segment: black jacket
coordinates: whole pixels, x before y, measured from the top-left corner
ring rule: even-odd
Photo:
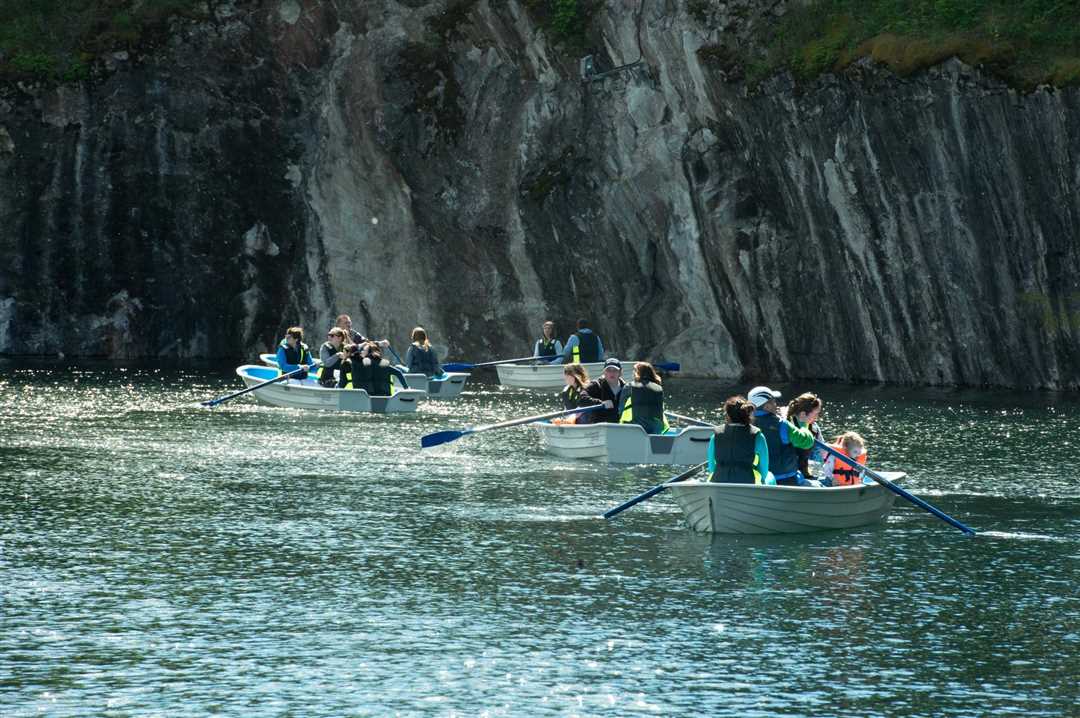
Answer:
[[[601,377],[590,382],[585,388],[585,393],[601,402],[611,399],[614,409],[602,409],[588,413],[590,423],[618,423],[618,405],[619,393],[626,384],[621,378],[619,382],[619,392],[613,392],[605,378]]]

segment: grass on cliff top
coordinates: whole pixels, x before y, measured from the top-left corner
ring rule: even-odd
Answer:
[[[170,17],[180,15],[197,17],[205,13],[206,0],[0,0],[0,79],[75,80],[87,77],[94,59],[104,52],[133,49],[160,39]]]
[[[870,57],[901,75],[909,75],[954,56],[972,65],[980,67],[1018,87],[1031,88],[1043,82],[1060,86],[1080,83],[1080,2],[1076,0],[812,0],[804,6],[791,8],[771,32],[768,61],[749,70],[753,80],[787,66],[803,79],[842,69],[859,58]]]

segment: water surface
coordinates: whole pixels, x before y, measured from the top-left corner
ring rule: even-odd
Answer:
[[[208,411],[195,404],[240,387],[231,369],[196,370],[6,366],[0,427],[0,714],[7,715],[708,715],[712,716],[1077,715],[1080,662],[1080,487],[1080,403],[1065,395],[817,385],[780,387],[788,394],[814,388],[824,396],[826,433],[854,429],[868,437],[873,466],[908,471],[907,487],[981,532],[974,539],[905,504],[877,527],[790,537],[714,537],[687,531],[674,501],[662,495],[606,523],[596,515],[679,471],[677,467],[612,467],[545,456],[528,428],[486,433],[420,453],[421,434],[553,410],[552,397],[477,383],[458,402],[427,403],[413,416],[322,414],[261,407],[247,397]],[[711,420],[732,388],[713,382],[670,379],[669,408]]]

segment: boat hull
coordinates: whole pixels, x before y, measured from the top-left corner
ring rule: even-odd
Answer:
[[[688,526],[695,531],[729,534],[787,534],[859,527],[882,521],[892,509],[896,495],[877,483],[833,488],[774,486],[687,481],[671,485],[668,489],[684,513]],[[895,482],[906,475],[901,472],[881,472],[885,478]]]
[[[496,366],[499,382],[502,386],[540,390],[558,390],[564,386],[563,372],[564,364],[506,364]],[[603,362],[582,364],[589,376],[594,378],[600,375],[604,366]]]
[[[451,399],[460,395],[470,373],[458,372],[453,372],[430,378],[421,373],[406,373],[405,375],[409,388],[425,392],[428,398],[437,399]],[[266,365],[277,368],[276,354],[260,354],[260,360]]]
[[[554,424],[545,422],[533,425],[540,434],[543,449],[549,453],[565,458],[582,459],[613,463],[634,464],[696,464],[706,460],[708,443],[714,432],[710,427],[686,427],[675,433],[651,436],[636,424]]]
[[[369,396],[363,389],[342,389],[322,387],[312,379],[299,380],[289,379],[262,388],[252,392],[257,401],[268,405],[286,408],[331,411],[344,411],[378,413],[404,413],[415,412],[418,403],[426,394],[418,390],[401,390],[388,397]],[[264,366],[244,365],[235,370],[248,388],[279,375],[277,369]]]

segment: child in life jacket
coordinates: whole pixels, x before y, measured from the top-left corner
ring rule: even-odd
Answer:
[[[822,484],[828,486],[846,486],[863,483],[860,477],[860,470],[833,455],[829,454],[822,467]],[[867,458],[866,442],[862,436],[855,432],[847,432],[833,440],[832,448],[849,457],[865,465]]]

